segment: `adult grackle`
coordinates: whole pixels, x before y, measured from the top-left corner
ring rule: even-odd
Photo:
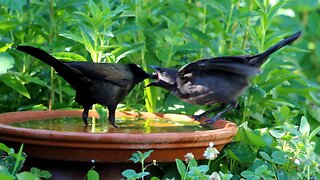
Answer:
[[[84,108],[82,116],[85,125],[88,125],[87,119],[88,117],[88,112],[92,105],[97,103],[106,106],[109,112],[109,120],[112,125],[117,128],[118,127],[115,123],[115,112],[117,105],[133,88],[136,84],[151,76],[147,73],[136,64],[132,64],[104,63],[74,62],[62,62],[41,49],[30,46],[17,46],[16,49],[26,53],[36,58],[53,67],[58,73],[61,76],[75,89],[76,93],[75,101],[80,104]]]
[[[152,86],[156,86],[161,87],[169,91],[185,102],[202,105],[211,105],[217,103],[221,105],[198,115],[193,116],[197,121],[213,112],[218,112],[215,116],[207,121],[208,123],[212,123],[219,119],[223,114],[238,106],[237,98],[243,94],[243,93],[249,85],[249,77],[252,76],[257,75],[260,71],[259,67],[266,61],[270,54],[291,43],[297,39],[301,35],[301,31],[300,31],[284,39],[261,54],[253,55],[232,56],[228,56],[206,59],[202,59],[188,64],[179,69],[169,68],[165,68],[150,66],[156,70],[152,77],[155,81],[150,83],[145,87]]]

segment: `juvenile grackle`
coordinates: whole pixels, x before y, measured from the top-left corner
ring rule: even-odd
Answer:
[[[76,93],[75,101],[80,104],[84,108],[82,116],[84,123],[87,125],[88,112],[92,105],[97,103],[106,106],[109,112],[109,120],[112,125],[117,128],[118,127],[115,123],[115,112],[117,105],[133,88],[136,84],[151,76],[135,64],[126,64],[126,65],[115,63],[100,63],[78,62],[62,62],[41,49],[30,46],[17,46],[16,49],[26,53],[38,59],[51,66],[75,89]]]
[[[161,87],[169,91],[185,102],[202,105],[211,105],[217,103],[221,105],[208,111],[207,111],[199,115],[194,116],[197,121],[213,112],[219,111],[214,117],[207,121],[209,123],[213,123],[225,113],[238,106],[237,98],[243,94],[243,93],[249,85],[249,77],[256,75],[260,72],[259,67],[266,61],[270,54],[291,43],[297,39],[301,35],[301,31],[300,31],[284,39],[261,54],[254,55],[230,56],[219,57],[208,59],[203,59],[187,64],[180,69],[155,67],[156,66],[151,66],[156,71],[151,78],[157,79],[146,86],[156,86]]]

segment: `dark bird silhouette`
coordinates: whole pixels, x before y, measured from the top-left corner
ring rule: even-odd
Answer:
[[[157,79],[146,86],[156,86],[161,87],[169,91],[185,102],[202,105],[211,105],[217,103],[221,105],[209,110],[199,115],[194,116],[197,121],[213,112],[219,111],[215,116],[207,121],[208,123],[212,123],[219,119],[223,114],[238,106],[237,98],[242,95],[249,85],[249,77],[256,75],[260,72],[259,67],[266,61],[270,54],[291,43],[297,39],[301,34],[301,30],[293,35],[284,39],[261,54],[254,55],[230,56],[219,57],[199,60],[188,64],[179,69],[169,68],[164,68],[152,66],[156,71],[151,78]]]
[[[126,64],[126,65],[115,63],[100,63],[78,62],[62,62],[41,49],[30,46],[17,46],[16,49],[26,53],[40,60],[54,68],[58,73],[61,76],[75,89],[76,93],[75,101],[80,104],[84,108],[82,117],[85,125],[88,125],[87,119],[88,117],[88,112],[92,105],[97,103],[106,106],[109,112],[109,121],[114,127],[118,127],[115,123],[115,112],[117,105],[133,88],[136,84],[151,76],[135,64]]]

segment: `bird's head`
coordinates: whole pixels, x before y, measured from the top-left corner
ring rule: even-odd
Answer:
[[[128,65],[134,75],[134,79],[136,82],[137,83],[138,83],[144,80],[145,79],[149,78],[153,75],[151,75],[146,72],[139,66],[135,64],[131,63],[129,64]]]
[[[155,71],[151,76],[152,79],[155,79],[155,81],[148,84],[146,87],[153,86],[163,87],[164,88],[169,90],[176,85],[176,80],[178,72],[178,70],[177,69],[169,68],[163,68],[155,66],[149,66],[155,70]]]

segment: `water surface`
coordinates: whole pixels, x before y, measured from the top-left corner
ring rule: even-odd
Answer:
[[[129,119],[131,118],[116,119],[116,124],[120,127],[116,129],[110,123],[104,120],[102,122],[98,119],[94,120],[95,123],[92,124],[92,119],[90,118],[88,119],[89,125],[85,128],[81,117],[65,117],[63,118],[57,118],[42,120],[38,120],[19,123],[12,123],[11,125],[18,127],[37,129],[49,130],[69,132],[75,132],[98,133],[155,133],[178,132],[191,132],[200,131],[211,130],[211,128],[207,126],[200,126],[198,122],[180,121],[176,120],[154,119]]]

